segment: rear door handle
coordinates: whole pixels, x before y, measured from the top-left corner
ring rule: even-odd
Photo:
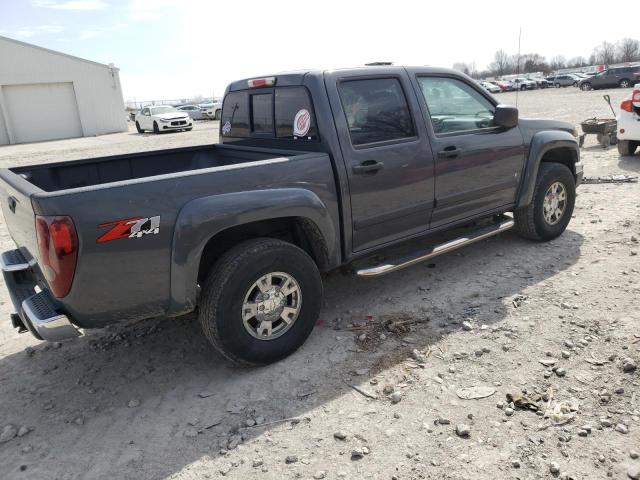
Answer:
[[[364,162],[360,165],[354,166],[352,168],[354,174],[363,174],[374,173],[382,169],[385,163],[369,160]]]
[[[439,151],[437,155],[440,158],[455,158],[461,153],[461,149],[457,147],[453,146],[448,146],[450,147],[447,147],[443,150]]]

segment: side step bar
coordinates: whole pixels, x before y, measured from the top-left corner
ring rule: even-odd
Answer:
[[[367,277],[374,277],[384,275],[423,262],[432,258],[458,249],[484,239],[501,233],[514,227],[514,219],[504,216],[497,222],[481,228],[472,232],[468,235],[437,245],[416,251],[408,255],[396,258],[384,264],[369,268],[360,269],[356,272],[358,276]]]

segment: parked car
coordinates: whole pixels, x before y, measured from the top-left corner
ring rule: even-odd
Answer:
[[[523,77],[519,77],[512,80],[513,85],[515,90],[532,90],[537,88],[537,84],[536,82]]]
[[[478,83],[489,92],[492,93],[499,93],[503,90],[500,87],[490,82],[486,81],[479,81]]]
[[[213,102],[199,105],[205,113],[206,118],[211,119],[220,120],[221,115],[222,111],[222,102],[218,101]]]
[[[514,87],[513,83],[507,80],[495,80],[490,82],[497,86],[504,92],[505,91],[513,91]]]
[[[182,111],[186,113],[194,120],[201,120],[206,118],[205,112],[199,107],[195,105],[183,105],[175,108],[179,111]]]
[[[573,74],[561,74],[554,77],[553,81],[553,85],[557,88],[565,87],[570,86],[577,86],[581,79],[581,78]]]
[[[630,97],[622,101],[619,112],[617,116],[617,147],[620,154],[624,156],[633,155],[640,146],[640,83],[635,85]]]
[[[177,130],[192,130],[193,126],[193,122],[188,113],[180,111],[173,107],[164,105],[165,106],[151,106],[142,108],[135,118],[136,128],[139,133],[146,131],[152,131],[155,133],[160,133],[164,131]]]
[[[323,304],[322,273],[352,263],[359,278],[370,278],[388,274],[512,228],[523,237],[541,242],[561,236],[571,219],[583,170],[574,125],[560,121],[519,118],[517,108],[503,105],[467,76],[450,69],[387,66],[288,73],[236,81],[225,90],[219,144],[142,152],[114,156],[0,169],[0,205],[16,249],[2,253],[0,263],[15,311],[10,320],[19,331],[31,331],[38,339],[57,340],[78,335],[78,329],[102,327],[129,318],[182,315],[196,310],[205,337],[230,360],[253,365],[274,362],[295,351],[312,332]],[[433,235],[444,230],[459,237],[440,244]],[[403,254],[391,254],[386,248],[406,241]],[[382,259],[371,256],[386,251]]]
[[[591,77],[580,80],[578,84],[579,88],[584,91],[603,88],[616,88],[614,87],[627,88],[632,87],[634,83],[636,73],[640,73],[640,65],[635,66],[615,67],[609,68]]]
[[[548,82],[545,78],[539,77],[529,77],[529,80],[535,81],[537,85],[537,88],[547,88],[553,85],[552,83]]]

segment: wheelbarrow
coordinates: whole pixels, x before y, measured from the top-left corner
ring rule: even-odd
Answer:
[[[582,135],[579,136],[579,146],[582,147],[587,134],[595,134],[598,142],[603,148],[607,148],[608,146],[617,144],[617,122],[615,118],[597,118],[595,117],[586,120],[581,123]],[[608,104],[614,116],[615,117],[616,114],[611,105],[610,95],[605,95],[603,97]]]

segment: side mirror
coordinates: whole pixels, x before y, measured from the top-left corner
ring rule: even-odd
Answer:
[[[515,107],[501,104],[497,106],[494,115],[493,122],[495,126],[506,128],[508,129],[517,126],[518,122],[518,109]]]

